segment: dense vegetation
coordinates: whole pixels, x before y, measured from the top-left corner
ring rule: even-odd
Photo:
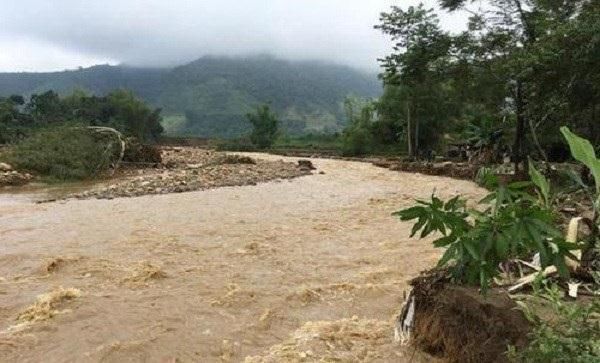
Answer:
[[[83,179],[97,176],[123,153],[122,139],[127,138],[141,142],[150,142],[156,139],[162,132],[160,109],[151,109],[127,91],[114,91],[103,97],[89,96],[80,91],[62,98],[55,92],[50,91],[32,95],[26,104],[23,96],[13,96],[6,98],[0,98],[0,143],[14,144],[2,157],[17,168],[57,179]]]
[[[91,130],[75,126],[64,126],[40,129],[14,146],[2,159],[21,170],[27,170],[46,177],[49,181],[80,180],[96,177],[109,168],[110,164],[116,159],[119,151],[117,140],[98,135]]]
[[[229,58],[207,57],[173,69],[142,69],[123,66],[101,66],[65,72],[32,74],[24,73],[0,74],[0,97],[15,94],[29,95],[53,90],[63,96],[79,89],[101,97],[116,89],[128,89],[148,103],[163,110],[165,127],[168,133],[210,137],[238,137],[248,133],[251,128],[246,119],[246,114],[253,111],[257,105],[268,103],[279,116],[282,129],[288,134],[299,134],[307,132],[339,132],[345,125],[343,102],[346,96],[353,94],[362,97],[378,97],[381,89],[376,77],[347,67],[316,62],[290,62],[264,56],[244,58]]]
[[[471,15],[468,26],[469,30],[459,34],[452,34],[440,28],[438,14],[422,6],[405,8],[393,7],[391,11],[382,14],[379,29],[395,41],[394,51],[383,60],[385,93],[374,105],[378,115],[374,120],[366,120],[350,130],[371,147],[362,146],[362,151],[382,145],[400,145],[414,158],[434,150],[442,151],[448,142],[466,142],[481,149],[495,150],[496,155],[487,156],[493,158],[505,153],[512,156],[513,161],[523,164],[528,154],[540,158],[563,159],[569,155],[557,129],[565,124],[597,146],[600,142],[599,111],[600,91],[600,2],[585,0],[561,1],[529,0],[489,0],[469,8],[470,0],[441,0],[442,8],[450,12],[467,9]]]
[[[0,98],[0,143],[16,142],[38,128],[50,127],[68,123],[89,126],[105,126],[115,128],[127,136],[131,136],[143,141],[155,139],[163,132],[161,122],[160,109],[151,109],[142,101],[137,98],[130,92],[122,90],[116,90],[102,97],[88,95],[82,91],[76,91],[65,97],[60,97],[55,91],[48,91],[41,94],[32,94],[27,104],[21,95],[14,95],[7,98]]]

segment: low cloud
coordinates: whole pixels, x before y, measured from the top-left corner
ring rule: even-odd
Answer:
[[[44,70],[70,68],[98,63],[124,63],[141,66],[170,66],[184,63],[205,55],[240,55],[266,53],[289,59],[317,59],[346,64],[368,70],[377,70],[376,59],[388,53],[392,43],[372,27],[378,22],[379,13],[394,5],[406,6],[415,4],[419,1],[311,0],[107,0],[100,1],[70,0],[53,1],[43,0],[0,0],[3,10],[0,16],[0,71],[15,70]],[[450,28],[458,26],[456,19],[445,20]],[[428,0],[429,5],[434,5],[434,0]]]

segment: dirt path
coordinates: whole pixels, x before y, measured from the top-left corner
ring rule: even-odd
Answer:
[[[408,239],[409,225],[398,222],[389,213],[410,204],[413,198],[427,197],[434,188],[444,197],[460,193],[476,198],[482,192],[472,183],[436,177],[393,172],[364,163],[316,159],[312,162],[326,174],[244,187],[230,187],[197,192],[112,200],[86,200],[36,205],[22,198],[0,200],[0,361],[62,362],[79,361],[139,362],[242,361],[249,356],[248,361],[310,361],[338,358],[344,361],[409,361],[413,351],[392,344],[392,324],[408,280],[421,270],[434,264],[438,255],[426,242]],[[38,295],[53,292],[36,303]],[[263,158],[278,159],[282,157],[259,155]]]

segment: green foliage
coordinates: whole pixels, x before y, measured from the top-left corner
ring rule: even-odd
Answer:
[[[448,81],[449,77],[444,74],[449,67],[451,39],[448,33],[441,30],[438,17],[432,10],[419,5],[418,7],[409,6],[406,11],[394,5],[391,11],[381,15],[381,24],[375,27],[390,36],[395,43],[393,53],[383,59],[382,64],[385,71],[382,76],[387,89],[379,104],[386,124],[398,125],[411,157],[414,157],[437,147],[454,116],[455,102],[452,98],[452,86]],[[385,93],[394,93],[394,99]]]
[[[361,97],[377,97],[382,92],[376,74],[369,74],[348,67],[318,62],[287,61],[264,56],[242,58],[205,57],[179,67],[161,69],[137,68],[126,66],[98,66],[73,71],[50,73],[0,73],[0,97],[15,94],[29,95],[53,90],[61,96],[67,95],[78,89],[84,89],[88,94],[103,97],[118,89],[128,89],[151,106],[163,108],[165,117],[176,115],[187,117],[185,122],[169,132],[194,136],[232,138],[243,136],[250,131],[245,115],[254,110],[255,105],[269,103],[280,119],[280,127],[286,134],[299,135],[308,132],[339,132],[346,125],[342,105],[345,97],[353,93]]]
[[[346,116],[349,121],[349,125],[347,126],[342,135],[342,153],[347,156],[352,156],[365,155],[373,151],[374,141],[371,131],[371,127],[374,120],[374,104],[368,101],[364,101],[348,97],[345,101]]]
[[[561,130],[570,147],[573,158],[585,165],[591,172],[594,177],[596,188],[596,192],[600,198],[600,159],[597,158],[593,145],[587,140],[578,136],[572,132],[566,127],[562,127]]]
[[[441,140],[434,138],[444,131],[466,136],[472,144],[482,148],[490,148],[495,144],[494,129],[504,128],[503,142],[511,138],[513,162],[525,162],[528,155],[548,156],[560,162],[561,154],[559,125],[566,124],[588,138],[594,146],[600,143],[599,111],[600,101],[600,63],[596,61],[600,55],[600,5],[597,1],[487,0],[476,6],[469,0],[442,0],[442,9],[450,11],[466,9],[470,15],[468,31],[455,35],[441,30],[437,13],[422,7],[392,7],[391,11],[382,14],[379,28],[394,41],[393,51],[382,61],[384,72],[382,76],[386,84],[407,90],[393,100],[384,100],[389,106],[384,107],[402,127],[413,156],[417,156],[420,149],[441,144]],[[477,129],[467,129],[472,135],[461,133],[469,123],[477,124]],[[444,114],[436,110],[437,105],[443,105]],[[438,131],[422,137],[429,130]]]
[[[554,265],[563,277],[569,276],[564,257],[574,257],[569,250],[580,249],[587,250],[594,247],[594,241],[588,246],[566,242],[555,226],[551,185],[530,159],[529,164],[530,182],[517,182],[506,185],[502,184],[489,168],[480,169],[477,180],[480,184],[493,191],[480,201],[480,209],[468,210],[458,196],[445,203],[433,195],[430,202],[418,201],[418,205],[395,213],[402,221],[417,220],[413,228],[411,237],[421,230],[420,238],[424,238],[435,232],[439,232],[442,236],[433,242],[435,246],[447,248],[440,262],[442,266],[453,260],[452,270],[454,277],[461,282],[474,283],[478,281],[482,288],[486,288],[493,277],[499,273],[498,265],[508,259],[524,257],[534,253],[539,253],[542,266]],[[570,146],[574,158],[590,168],[595,178],[600,171],[600,163],[590,142],[574,134],[566,127],[561,130]],[[596,211],[593,223],[598,224],[598,192],[594,198]],[[533,186],[539,198],[534,198],[527,190]]]
[[[82,91],[74,91],[71,95],[61,98],[56,92],[50,91],[40,94],[34,94],[22,110],[19,107],[19,103],[24,102],[23,98],[14,95],[7,99],[0,99],[0,142],[5,143],[15,142],[31,133],[34,129],[67,123],[78,124],[83,126],[92,125],[107,126],[115,128],[126,135],[135,137],[139,140],[146,141],[155,140],[163,131],[161,124],[160,109],[152,110],[130,92],[122,90],[110,92],[106,97],[89,96]]]
[[[554,284],[553,286],[537,293],[538,298],[546,300],[552,310],[554,318],[549,320],[540,318],[525,303],[519,303],[528,318],[535,326],[530,336],[530,341],[527,347],[519,351],[513,347],[509,347],[509,356],[514,362],[549,363],[570,362],[577,363],[600,362],[600,300],[594,299],[587,303],[564,301],[562,290]]]
[[[492,168],[487,167],[483,167],[479,168],[475,177],[475,182],[480,186],[489,190],[494,189],[499,185],[499,181]]]
[[[579,247],[564,241],[560,232],[554,228],[554,215],[544,204],[540,203],[525,190],[532,185],[527,182],[519,182],[506,185],[497,185],[495,190],[479,202],[482,210],[469,209],[465,207],[465,202],[458,196],[446,202],[432,195],[431,201],[416,201],[419,205],[393,213],[403,221],[416,220],[411,236],[421,231],[420,238],[424,238],[436,232],[442,235],[433,242],[435,247],[447,249],[439,262],[440,266],[448,265],[451,261],[450,267],[456,281],[471,284],[479,284],[484,291],[499,272],[499,264],[513,258],[525,257],[538,251],[543,266],[555,265],[563,276],[568,276],[568,271],[565,264],[565,256],[570,255],[569,251]]]
[[[537,187],[536,191],[541,199],[543,203],[546,207],[551,207],[551,196],[550,183],[539,170],[537,170],[534,164],[530,158],[529,163],[529,174],[532,181]]]
[[[114,159],[117,148],[116,140],[108,140],[84,128],[69,126],[61,126],[39,130],[27,138],[14,145],[4,157],[12,165],[21,170],[28,170],[55,180],[77,180],[93,178],[106,170]]]
[[[268,105],[265,105],[257,107],[256,113],[251,113],[247,114],[248,121],[252,124],[253,128],[250,138],[251,142],[260,149],[265,149],[271,147],[275,141],[278,135],[279,122],[276,115],[270,111],[270,107]]]
[[[571,172],[570,176],[589,198],[593,207],[593,214],[591,220],[592,231],[587,244],[583,249],[583,255],[582,259],[594,276],[598,277],[600,269],[600,229],[600,159],[596,158],[596,153],[592,144],[587,140],[578,136],[572,132],[566,127],[562,127],[561,130],[569,145],[573,158],[582,163],[590,172],[594,179],[595,187],[586,185],[578,174]]]

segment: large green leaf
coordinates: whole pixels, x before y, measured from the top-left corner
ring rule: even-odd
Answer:
[[[546,206],[548,206],[550,197],[550,185],[548,181],[541,172],[536,169],[534,164],[530,158],[529,161],[529,174],[533,183],[535,184],[539,191],[543,199]]]
[[[577,160],[589,168],[595,180],[597,194],[600,193],[600,161],[596,156],[593,145],[586,139],[582,138],[570,131],[569,127],[562,127],[561,131],[569,144],[572,156]]]

